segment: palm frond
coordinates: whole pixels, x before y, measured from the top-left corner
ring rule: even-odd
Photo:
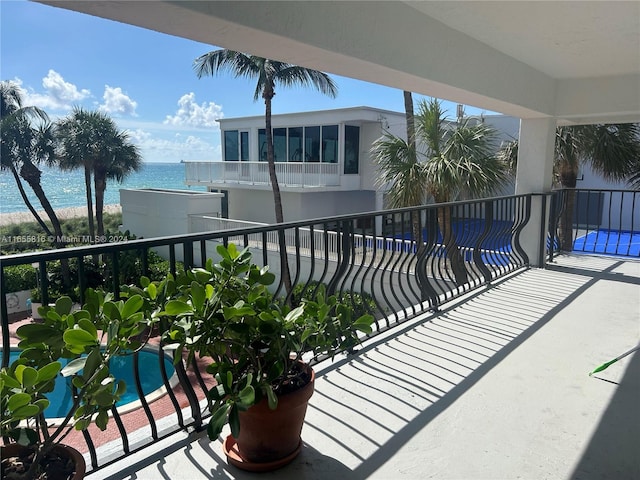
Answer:
[[[442,109],[440,101],[432,98],[428,102],[423,99],[418,103],[418,112],[415,118],[416,135],[420,142],[424,143],[428,150],[427,157],[439,157],[441,149],[446,139],[445,126],[445,113]]]
[[[503,142],[499,149],[497,153],[497,158],[504,163],[509,170],[511,174],[515,174],[517,169],[518,153],[518,146],[519,144],[517,138],[507,142]]]
[[[634,173],[633,168],[640,156],[640,124],[626,123],[628,124],[612,124],[606,125],[602,124],[577,127],[578,135],[580,139],[581,152],[584,157],[591,165],[593,169],[607,179],[614,180],[622,180]]]
[[[415,152],[404,139],[388,133],[374,142],[371,150],[374,161],[379,168],[379,174],[376,183],[379,188],[388,188],[387,197],[389,207],[396,208],[423,205],[426,195],[425,187],[427,179],[425,173],[424,164],[417,162]]]
[[[337,87],[329,75],[319,71],[303,67],[275,62],[280,66],[274,77],[275,81],[287,87],[296,86],[302,86],[304,87],[311,86],[320,92],[332,98],[337,97]]]

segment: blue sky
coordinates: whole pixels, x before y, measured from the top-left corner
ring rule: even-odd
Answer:
[[[42,108],[54,119],[67,115],[74,106],[101,110],[109,114],[139,147],[145,162],[178,162],[182,160],[220,160],[220,133],[216,119],[265,114],[263,100],[253,101],[255,81],[235,78],[227,74],[198,79],[192,69],[194,58],[219,47],[204,44],[70,11],[21,0],[0,0],[0,79],[20,83],[26,105],[35,105]],[[332,99],[310,89],[279,89],[273,103],[273,114],[357,106],[363,105],[398,111],[404,111],[402,91],[396,89],[332,75],[338,87],[338,98]],[[444,102],[450,116],[455,116],[455,104]],[[466,106],[466,114],[478,114],[483,111]]]

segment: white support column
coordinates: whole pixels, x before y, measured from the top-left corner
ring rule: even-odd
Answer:
[[[554,158],[554,148],[556,133],[556,121],[553,117],[542,119],[522,119],[520,125],[518,157],[515,194],[546,193],[551,190]],[[531,266],[543,267],[546,259],[546,243],[548,219],[542,222],[544,213],[542,208],[543,198],[539,196],[533,196],[530,221],[521,234],[521,244],[528,256]],[[541,236],[540,231],[541,225],[545,233]]]

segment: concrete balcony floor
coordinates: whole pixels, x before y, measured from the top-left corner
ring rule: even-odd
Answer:
[[[531,269],[473,294],[435,314],[428,314],[367,343],[358,355],[318,365],[316,390],[310,403],[303,432],[303,452],[289,465],[259,478],[296,479],[586,479],[640,479],[640,353],[636,352],[590,378],[590,370],[639,344],[640,338],[640,263],[604,257],[561,256],[546,270]],[[219,440],[211,443],[202,434],[174,436],[95,473],[89,478],[130,479],[245,479],[259,477],[227,465]]]

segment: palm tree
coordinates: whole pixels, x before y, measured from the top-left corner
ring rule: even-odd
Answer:
[[[403,97],[405,109],[405,114],[407,138],[408,152],[410,156],[409,161],[410,164],[415,164],[416,160],[415,117],[412,92],[407,91],[403,91]],[[412,222],[412,228],[415,241],[418,246],[418,253],[423,245],[422,238],[422,231],[420,223],[420,217],[418,212],[412,212],[411,216]],[[417,201],[419,202],[414,205],[419,205],[423,203],[421,199]]]
[[[263,97],[265,104],[265,131],[267,147],[267,157],[269,174],[274,196],[276,223],[284,222],[280,191],[275,169],[274,152],[271,123],[272,100],[276,93],[275,88],[278,83],[284,86],[312,86],[322,93],[333,97],[337,96],[337,88],[331,78],[326,74],[319,71],[226,49],[221,49],[206,53],[195,60],[194,68],[199,79],[205,76],[212,76],[220,71],[228,70],[237,77],[245,77],[258,80],[254,94],[254,100]]]
[[[37,165],[41,163],[52,164],[54,160],[54,140],[51,125],[45,112],[36,107],[24,106],[18,85],[13,82],[3,81],[0,85],[0,119],[1,141],[0,163],[2,168],[10,171],[15,181],[21,196],[26,205],[46,234],[54,239],[54,246],[59,247],[64,246],[62,229],[59,220],[44,191],[41,184],[41,172]],[[22,180],[27,182],[35,194],[50,220],[53,232],[49,228],[30,201],[22,184]],[[42,121],[40,125],[36,126],[31,125],[33,119]]]
[[[560,219],[559,232],[560,245],[563,250],[569,251],[573,250],[573,219],[575,207],[575,189],[580,165],[584,163],[590,165],[593,170],[608,180],[617,181],[626,179],[632,186],[640,187],[640,124],[628,123],[624,124],[600,124],[557,127],[554,154],[554,183],[566,189],[565,205]],[[517,165],[518,142],[516,140],[504,146],[499,155],[513,165]]]
[[[273,193],[276,223],[284,223],[281,195],[275,168],[271,118],[272,114],[272,100],[276,93],[275,89],[277,84],[284,86],[312,86],[322,93],[332,97],[337,96],[337,88],[331,78],[326,74],[319,71],[226,49],[219,49],[205,54],[197,58],[194,63],[194,68],[198,77],[212,76],[221,71],[228,70],[237,77],[245,77],[257,80],[254,96],[254,101],[262,97],[265,103],[265,133],[266,137],[268,170]],[[286,246],[281,238],[281,253],[282,275],[287,292],[291,293],[291,284],[286,254]]]
[[[380,182],[389,185],[388,197],[393,206],[414,206],[422,204],[429,196],[437,203],[452,202],[463,192],[473,197],[485,195],[504,185],[508,178],[508,168],[494,155],[495,131],[484,123],[473,124],[467,119],[458,124],[453,124],[447,121],[438,99],[420,102],[415,120],[417,146],[414,154],[408,142],[389,133],[373,144],[374,157],[380,167]],[[456,284],[464,284],[468,279],[466,269],[453,232],[450,207],[440,207],[438,211],[438,223],[443,239],[446,256],[450,261]]]
[[[95,132],[101,129],[99,116],[97,112],[87,111],[80,107],[75,107],[71,115],[57,122],[56,130],[60,146],[60,150],[58,154],[58,166],[64,170],[74,170],[82,166],[84,170],[85,191],[87,208],[89,235],[91,239],[95,239],[95,228],[93,212],[93,199],[91,181],[94,160],[98,154],[95,147]]]
[[[107,114],[97,111],[87,111],[78,107],[67,117],[57,122],[56,133],[59,140],[58,165],[63,169],[69,170],[84,168],[85,186],[88,214],[89,231],[91,238],[96,238],[96,223],[98,237],[102,237],[104,233],[103,212],[104,194],[108,179],[122,180],[131,172],[140,169],[141,160],[138,150],[129,141],[127,134],[119,131],[116,124]],[[93,197],[95,193],[95,225],[94,222],[94,206]],[[94,181],[93,192],[91,183],[92,175]]]
[[[104,193],[106,189],[108,180],[115,180],[121,183],[130,173],[140,170],[142,161],[139,149],[129,141],[129,135],[125,132],[117,132],[112,138],[111,144],[108,154],[99,161],[94,164],[94,183],[96,212],[97,234],[100,239],[105,235],[104,228],[103,213],[104,203]]]

